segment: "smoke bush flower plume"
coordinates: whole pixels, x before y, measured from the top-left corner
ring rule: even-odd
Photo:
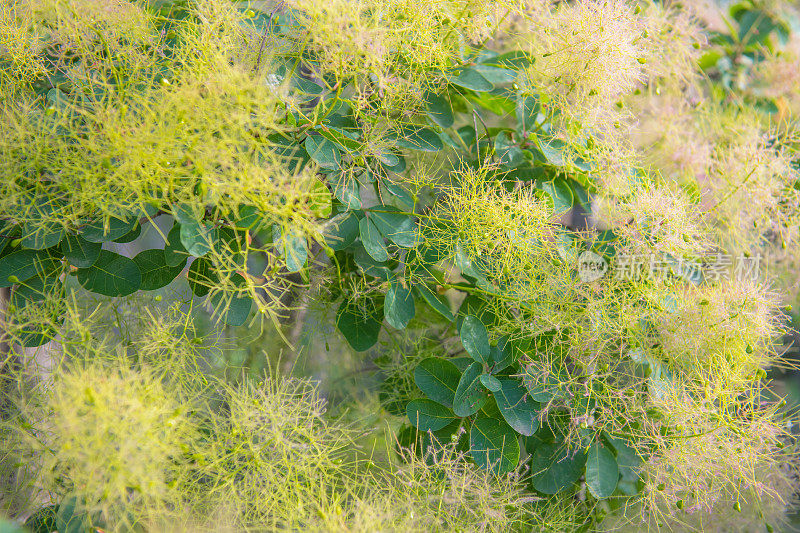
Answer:
[[[800,51],[789,22],[798,10],[780,2],[739,2],[729,10],[646,0],[429,0],[289,0],[282,2],[233,2],[226,0],[6,0],[0,14],[0,289],[8,293],[0,317],[0,509],[20,520],[56,513],[101,531],[393,531],[754,530],[786,527],[798,506],[800,462],[787,411],[767,373],[792,366],[783,342],[800,288],[800,156],[793,115],[800,107],[792,63]]]

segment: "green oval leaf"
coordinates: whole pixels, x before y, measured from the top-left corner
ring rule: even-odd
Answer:
[[[29,211],[30,220],[22,224],[21,230],[22,246],[26,248],[39,250],[56,246],[64,236],[64,226],[58,221],[62,218],[60,211],[64,202],[54,197],[37,195],[32,201],[33,209]]]
[[[452,408],[454,403],[455,394],[461,377],[461,373],[457,367],[451,362],[445,359],[439,358],[427,358],[419,363],[414,370],[414,379],[417,386],[428,398],[445,406]]]
[[[217,275],[213,270],[211,262],[205,258],[197,258],[191,265],[187,273],[187,279],[191,290],[196,296],[201,297],[207,295],[211,287],[219,281]]]
[[[455,75],[448,78],[449,82],[455,85],[478,92],[484,92],[491,91],[495,86],[476,70],[472,68],[464,68]]]
[[[141,273],[135,262],[128,258],[106,250],[102,250],[97,260],[91,267],[78,270],[77,279],[84,288],[95,293],[112,297],[126,296],[135,292],[140,288],[142,280]]]
[[[524,157],[521,148],[511,141],[506,131],[502,131],[496,135],[494,142],[496,154],[500,157],[500,163],[509,168],[514,168],[520,165],[524,162]]]
[[[47,324],[25,324],[15,335],[15,341],[19,343],[22,347],[29,348],[33,348],[41,346],[51,341],[56,337],[58,333],[54,326]]]
[[[617,484],[617,490],[626,495],[631,496],[636,495],[641,489],[640,469],[643,461],[634,448],[628,445],[625,440],[616,438],[604,432],[606,439],[613,446],[616,451],[616,460],[618,467],[620,478]]]
[[[332,183],[334,196],[351,210],[360,209],[362,202],[360,195],[360,184],[355,178],[348,174],[331,174],[330,181]]]
[[[537,137],[538,146],[540,150],[545,157],[548,163],[552,165],[562,167],[565,165],[565,161],[563,153],[566,148],[566,146],[564,142],[558,139],[551,139],[547,140]]]
[[[489,359],[493,374],[495,374],[503,370],[515,362],[517,355],[517,349],[515,343],[508,341],[508,337],[504,336],[499,339],[497,345],[491,346]]]
[[[369,217],[364,217],[359,223],[359,231],[362,243],[368,254],[375,260],[379,262],[383,262],[389,259],[389,255],[384,242],[384,238],[377,227]]]
[[[0,258],[0,287],[9,287],[15,283],[23,282],[37,275],[44,276],[44,273],[52,269],[56,266],[56,259],[45,250],[32,250],[25,249],[10,253]]]
[[[523,382],[525,386],[534,400],[541,403],[545,403],[549,402],[555,397],[560,396],[559,384],[560,382],[557,376],[551,373],[544,374],[533,368],[527,368],[523,376]]]
[[[616,488],[619,478],[619,468],[613,453],[596,441],[589,449],[586,465],[586,482],[589,492],[598,499],[602,499],[610,497]]]
[[[525,95],[519,94],[516,100],[516,109],[517,129],[521,132],[528,132],[535,129],[538,121],[538,116],[540,109],[539,99],[531,95]]]
[[[394,280],[391,285],[386,297],[384,304],[385,314],[386,321],[393,327],[397,329],[404,329],[415,314],[415,302],[411,290],[400,284],[398,280]]]
[[[186,260],[184,259],[183,263],[173,266],[167,264],[164,250],[160,249],[151,249],[143,251],[136,255],[133,259],[140,271],[142,279],[140,289],[149,291],[161,288],[172,282],[180,273],[184,268]]]
[[[500,387],[494,395],[498,408],[509,425],[517,432],[526,436],[532,436],[537,430],[539,426],[539,416],[541,407],[539,403],[530,398],[527,390],[519,381],[512,379],[499,379]]]
[[[509,179],[514,179],[523,182],[529,182],[535,180],[540,180],[545,174],[545,168],[538,165],[534,166],[526,161],[519,166],[509,172],[508,175]],[[523,157],[526,152],[529,152],[527,150],[523,150]]]
[[[396,143],[397,147],[432,152],[443,150],[443,144],[441,139],[434,130],[421,126],[403,126],[400,130]]]
[[[519,462],[520,450],[517,434],[506,424],[502,421],[494,418],[479,418],[473,423],[470,433],[470,453],[477,466],[491,471],[498,475],[502,475],[514,470]]]
[[[449,321],[453,321],[455,317],[453,315],[449,307],[442,299],[423,283],[419,283],[415,285],[415,289],[422,298],[438,313],[443,317]]]
[[[241,230],[252,229],[261,219],[261,214],[256,207],[248,205],[240,205],[237,212],[233,218],[232,222],[235,228]]]
[[[532,485],[536,490],[545,494],[555,494],[573,485],[583,473],[586,460],[586,455],[583,451],[571,452],[562,441],[557,443],[542,443],[534,451],[531,458]]]
[[[374,210],[370,211],[370,218],[382,235],[399,246],[406,248],[414,247],[417,243],[418,235],[417,226],[412,217],[386,206],[383,206]]]
[[[478,64],[472,67],[477,72],[490,83],[494,85],[500,85],[513,82],[517,76],[517,72],[506,68],[484,64]]]
[[[413,210],[415,203],[414,199],[408,191],[399,185],[384,180],[380,185],[383,189],[400,202],[409,208]]]
[[[286,262],[286,267],[289,272],[298,272],[303,269],[307,260],[308,253],[306,240],[304,236],[299,235],[293,232],[283,232],[283,239],[281,248],[281,252]]]
[[[425,94],[424,98],[427,106],[427,113],[433,122],[445,129],[451,127],[454,122],[453,112],[450,104],[446,98],[429,91]]]
[[[398,167],[401,163],[400,157],[393,153],[389,152],[381,152],[375,155],[385,169],[392,170]],[[404,168],[398,171],[401,172]]]
[[[304,147],[309,156],[322,168],[332,170],[339,168],[341,160],[339,151],[335,144],[320,135],[310,135],[305,139]]]
[[[94,243],[87,241],[78,235],[68,235],[61,243],[60,249],[69,263],[79,268],[88,268],[98,259],[102,247],[102,243]]]
[[[327,223],[323,231],[323,235],[328,246],[334,250],[341,250],[346,248],[352,244],[359,235],[359,219],[353,212],[347,212],[335,216]]]
[[[480,376],[481,383],[491,392],[496,392],[500,390],[501,386],[500,381],[495,377],[490,374],[485,373]]]
[[[358,133],[352,132],[348,129],[333,127],[324,124],[319,127],[319,133],[337,146],[346,150],[358,151],[362,145],[358,140]]]
[[[202,257],[211,251],[215,246],[219,237],[217,228],[210,223],[204,222],[191,221],[186,223],[181,223],[180,228],[180,240],[183,246],[190,255],[197,257]]]
[[[572,207],[574,199],[573,196],[572,191],[564,180],[557,178],[551,181],[546,181],[541,184],[540,188],[553,198],[554,206],[554,214],[560,214],[566,212]]]
[[[244,270],[246,266],[245,264],[246,260],[244,251],[246,247],[246,232],[241,230],[236,230],[231,227],[224,226],[219,228],[219,238],[217,242],[217,246],[216,251],[223,256],[229,261],[235,263],[240,269]]]
[[[379,262],[372,258],[361,243],[358,242],[353,245],[353,260],[365,276],[377,278],[388,282],[392,278],[392,274],[385,262]]]
[[[253,300],[247,295],[235,295],[222,292],[218,292],[211,297],[211,304],[214,311],[214,316],[220,318],[225,324],[236,327],[244,324],[249,316],[252,306]],[[236,276],[241,277],[238,273]]]
[[[322,86],[312,81],[295,74],[291,79],[291,85],[296,91],[301,93],[307,96],[306,101],[323,94],[326,89]]]
[[[286,166],[287,170],[291,173],[296,173],[303,169],[310,159],[305,149],[292,138],[287,138],[280,134],[268,135],[269,146]],[[291,117],[297,117],[296,112],[292,112]]]
[[[76,496],[70,495],[63,499],[59,505],[56,517],[57,533],[84,533],[91,529],[91,521],[87,512],[83,509]]]
[[[181,225],[176,222],[168,233],[165,245],[164,254],[166,263],[170,266],[176,266],[182,264],[189,258],[189,254],[182,242],[180,237],[181,229]]]
[[[55,272],[41,276],[36,276],[26,281],[16,285],[10,297],[10,304],[19,309],[23,308],[28,305],[43,301],[48,297],[63,297],[64,293],[64,285]]]
[[[22,228],[22,246],[26,248],[38,250],[49,248],[58,245],[64,236],[64,231],[62,226],[52,223],[42,225],[41,222],[36,224],[24,224]]]
[[[473,95],[467,95],[467,99],[471,102],[499,116],[504,117],[513,112],[514,108],[514,101],[507,98],[493,95],[491,93],[484,93],[486,92]]]
[[[485,403],[488,397],[485,388],[481,385],[480,377],[483,372],[481,364],[476,362],[471,365],[465,370],[460,379],[454,396],[453,405],[453,409],[456,415],[463,417],[470,416],[476,413]]]
[[[194,206],[182,203],[172,206],[172,215],[176,223],[183,224],[188,224],[195,223],[202,218],[203,215],[199,212],[201,208],[200,206]]]
[[[14,313],[10,315],[9,328],[16,342],[25,347],[38,347],[52,340],[57,334],[54,324],[63,322],[61,315],[62,310],[60,305],[37,305],[49,298],[59,301],[65,297],[64,286],[57,271],[38,275],[15,286],[10,298],[10,305],[19,311],[33,305],[35,309],[32,314],[22,313]]]
[[[440,404],[430,400],[424,399],[410,401],[406,409],[409,420],[412,425],[422,431],[436,431],[443,428],[455,420],[452,410]]]
[[[106,227],[104,220],[97,220],[90,223],[83,227],[81,231],[81,237],[90,242],[96,243],[109,242],[124,236],[133,230],[138,221],[133,217],[129,220],[124,220],[111,216],[108,220],[108,227]]]
[[[488,335],[485,325],[479,319],[473,315],[467,315],[464,319],[461,325],[460,334],[461,341],[468,354],[477,362],[486,364],[489,362],[490,350]]]
[[[523,51],[517,50],[497,56],[485,61],[485,63],[499,65],[511,69],[518,70],[530,66],[533,62],[530,55]]]
[[[140,236],[141,232],[141,224],[137,221],[132,230],[120,237],[114,240],[113,242],[120,243],[127,243],[131,242],[135,240]]]
[[[343,335],[351,347],[357,351],[364,351],[370,348],[377,342],[381,327],[382,316],[379,309],[369,312],[356,305],[349,300],[344,300],[337,311],[336,322],[337,328]]]
[[[383,152],[378,156],[384,169],[396,173],[403,173],[406,169],[406,163],[405,158],[401,155],[388,152]]]

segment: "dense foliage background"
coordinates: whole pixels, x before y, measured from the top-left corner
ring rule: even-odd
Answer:
[[[799,292],[800,172],[796,118],[800,108],[800,13],[788,3],[762,1],[719,4],[643,1],[309,0],[235,2],[226,0],[3,0],[0,20],[0,287],[5,292],[0,363],[3,512],[19,526],[36,532],[222,530],[421,531],[790,530],[798,501],[797,390],[792,322]]]

